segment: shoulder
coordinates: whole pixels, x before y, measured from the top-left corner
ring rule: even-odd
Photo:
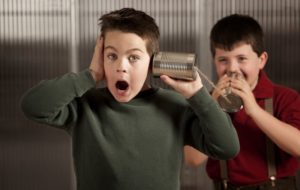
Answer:
[[[294,101],[298,99],[299,99],[299,95],[297,91],[288,87],[282,85],[276,84],[274,84],[273,93],[274,93],[273,95],[275,99],[280,100],[290,101]]]
[[[274,86],[273,96],[274,102],[273,104],[275,109],[275,113],[279,119],[284,120],[293,120],[296,118],[300,118],[300,97],[298,93],[294,90],[288,87],[276,84]]]

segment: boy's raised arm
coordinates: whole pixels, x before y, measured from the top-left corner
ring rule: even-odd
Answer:
[[[193,121],[191,130],[191,134],[195,144],[196,148],[202,151],[206,154],[210,156],[215,158],[224,160],[232,158],[238,154],[239,150],[239,140],[235,129],[232,124],[231,120],[228,115],[224,112],[222,110],[217,103],[213,100],[211,96],[204,87],[188,100],[192,109],[199,119]]]
[[[69,73],[55,79],[42,81],[37,85],[29,90],[22,98],[21,103],[21,107],[25,115],[29,118],[42,123],[46,123],[51,125],[60,126],[64,125],[73,120],[76,120],[76,110],[77,106],[75,101],[73,101],[76,97],[80,97],[88,90],[95,87],[95,82],[92,77],[89,70],[87,69],[77,74],[73,73]]]
[[[198,73],[195,81],[187,81],[175,80],[165,75],[161,75],[161,79],[169,85],[186,98],[192,108],[198,119],[192,123],[191,135],[195,144],[196,148],[203,151],[207,154],[215,158],[222,159],[228,159],[234,157],[239,151],[239,141],[235,130],[228,115],[222,111],[220,107],[203,86],[201,79]]]

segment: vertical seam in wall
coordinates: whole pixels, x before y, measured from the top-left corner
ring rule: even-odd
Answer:
[[[78,7],[77,0],[70,0],[70,9],[71,15],[70,13],[71,27],[70,44],[71,48],[70,57],[69,67],[69,71],[77,73],[79,70],[78,59],[77,55],[78,43],[78,32],[77,34],[78,28],[78,23],[77,25],[78,19],[77,21],[78,15]]]

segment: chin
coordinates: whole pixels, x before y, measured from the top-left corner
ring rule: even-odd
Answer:
[[[115,100],[118,102],[123,103],[127,103],[133,99],[131,98],[119,98],[115,97]]]
[[[111,92],[115,100],[121,103],[126,103],[132,100],[135,96],[134,96],[128,92],[121,94],[116,91],[112,92],[111,90]]]

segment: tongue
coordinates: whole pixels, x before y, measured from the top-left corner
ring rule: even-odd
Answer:
[[[125,90],[129,87],[128,86],[127,82],[123,81],[119,81],[116,83],[116,87],[121,90]]]

